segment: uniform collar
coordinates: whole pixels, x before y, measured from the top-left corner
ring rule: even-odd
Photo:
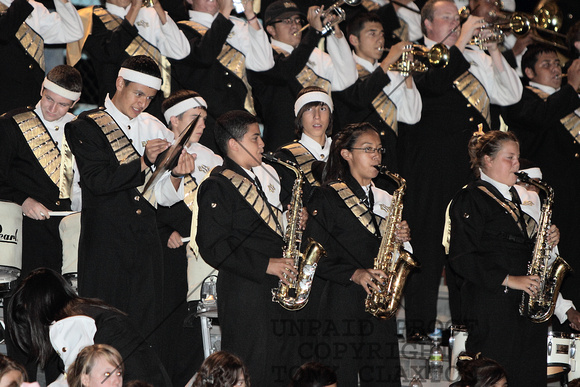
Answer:
[[[504,198],[510,201],[512,201],[512,196],[510,190],[511,187],[507,185],[494,180],[488,176],[482,171],[480,169],[481,179],[481,180],[486,182],[490,184],[496,188],[501,194]]]
[[[324,161],[328,159],[328,157],[332,140],[327,136],[324,147],[322,146],[316,141],[304,133],[302,133],[301,138],[299,142],[311,152],[315,157],[318,160]]]
[[[561,89],[556,89],[550,86],[545,85],[530,81],[529,84],[532,87],[539,89],[544,92],[550,95],[551,95]]]
[[[360,65],[368,71],[373,72],[379,65],[378,61],[374,61],[376,62],[374,64],[367,60],[360,57],[353,51],[353,57],[356,63]]]
[[[290,45],[274,39],[272,39],[271,44],[273,46],[274,46],[278,47],[287,52],[291,54],[294,49],[294,47]]]

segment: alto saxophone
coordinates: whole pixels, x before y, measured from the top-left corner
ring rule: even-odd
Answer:
[[[270,162],[275,162],[295,172],[296,178],[293,186],[287,226],[284,239],[286,244],[283,251],[283,258],[288,258],[293,260],[293,264],[298,273],[295,280],[291,279],[284,274],[284,275],[291,285],[286,284],[280,280],[277,288],[272,289],[272,301],[278,303],[286,309],[292,311],[301,309],[307,304],[309,297],[315,272],[319,259],[326,253],[322,245],[310,238],[309,239],[304,254],[300,252],[302,232],[299,224],[301,211],[303,206],[302,199],[302,188],[304,181],[304,176],[301,170],[297,166],[292,163],[281,160],[270,154],[264,154],[263,157]]]
[[[380,291],[372,290],[365,300],[365,311],[381,319],[389,319],[396,314],[407,277],[412,269],[420,266],[413,258],[410,253],[404,250],[402,243],[398,242],[395,235],[396,227],[402,218],[403,205],[402,200],[406,186],[405,179],[394,173],[389,172],[384,166],[377,166],[378,171],[386,175],[396,182],[399,187],[394,191],[389,215],[381,225],[381,231],[382,239],[377,256],[374,261],[374,269],[383,270],[388,277],[384,284],[376,283]]]
[[[554,193],[552,187],[543,182],[530,179],[526,173],[518,172],[516,174],[521,181],[535,186],[545,192],[547,196],[542,205],[536,241],[534,248],[532,259],[528,266],[527,275],[536,275],[540,277],[540,283],[538,291],[535,296],[530,296],[524,291],[519,308],[520,315],[528,317],[532,321],[536,323],[541,323],[546,321],[552,317],[556,303],[558,293],[564,277],[568,271],[572,270],[568,263],[559,256],[554,261],[550,267],[548,263],[552,249],[549,245],[547,239],[551,223],[552,208],[554,197]]]

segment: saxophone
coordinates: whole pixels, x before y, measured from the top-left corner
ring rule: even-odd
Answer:
[[[310,237],[304,253],[300,252],[302,232],[299,227],[300,215],[303,206],[302,199],[302,187],[305,179],[301,170],[293,163],[284,161],[277,158],[271,154],[264,154],[262,157],[271,162],[275,162],[291,170],[295,173],[296,177],[293,187],[289,212],[288,217],[289,219],[285,234],[284,240],[286,244],[283,251],[283,258],[289,258],[293,260],[294,266],[298,273],[294,281],[286,277],[291,283],[289,286],[280,280],[277,288],[272,289],[272,301],[277,302],[286,309],[293,311],[302,309],[308,301],[317,264],[320,258],[327,253],[321,245]]]
[[[546,321],[552,317],[556,303],[558,293],[565,275],[571,268],[567,262],[559,255],[549,268],[548,263],[552,249],[548,245],[547,238],[551,224],[552,209],[554,194],[552,187],[543,182],[530,179],[526,173],[518,172],[516,174],[521,181],[535,186],[545,192],[547,196],[542,205],[536,241],[534,248],[532,259],[528,266],[527,275],[536,275],[540,277],[540,283],[538,293],[534,296],[530,296],[524,291],[519,308],[520,315],[528,317],[532,321],[536,323],[541,323]]]
[[[396,314],[407,277],[412,269],[420,266],[412,257],[410,253],[404,250],[402,243],[398,242],[395,235],[396,225],[401,221],[403,208],[402,200],[406,186],[405,179],[394,173],[389,172],[384,166],[377,166],[378,171],[389,177],[397,183],[399,187],[394,191],[389,216],[381,223],[381,231],[382,239],[377,256],[374,261],[374,269],[383,270],[387,276],[385,284],[376,283],[380,291],[372,290],[365,300],[365,311],[381,319],[389,319]]]

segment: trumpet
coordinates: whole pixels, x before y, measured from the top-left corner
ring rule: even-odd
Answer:
[[[357,6],[361,4],[362,0],[338,0],[327,9],[322,12],[321,18],[323,19],[329,16],[333,16],[323,27],[321,34],[324,36],[329,33],[333,33],[333,27],[338,24],[345,20],[346,16],[345,11],[340,7],[345,4],[352,6]],[[311,24],[307,24],[294,34],[295,36],[307,29]]]
[[[424,46],[416,44],[412,44],[412,51],[408,52],[403,52],[400,59],[389,66],[389,70],[399,72],[404,76],[407,76],[412,73],[417,72],[426,72],[430,67],[437,68],[444,68],[449,63],[449,49],[443,44],[439,43],[434,45],[431,49],[428,49]],[[413,60],[409,60],[409,54],[413,54]]]
[[[485,27],[480,30],[489,30],[490,32],[489,36],[484,36],[481,32],[473,36],[468,44],[478,46],[482,50],[484,50],[488,44],[495,43],[500,44],[504,42],[505,36],[504,32],[500,28],[494,27],[493,28]]]

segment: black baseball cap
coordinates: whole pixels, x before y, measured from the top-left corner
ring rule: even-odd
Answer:
[[[294,2],[285,0],[279,0],[272,3],[266,8],[264,17],[265,25],[272,25],[275,21],[284,19],[290,17],[294,15],[300,15],[303,19],[306,16],[300,11],[298,7]]]

